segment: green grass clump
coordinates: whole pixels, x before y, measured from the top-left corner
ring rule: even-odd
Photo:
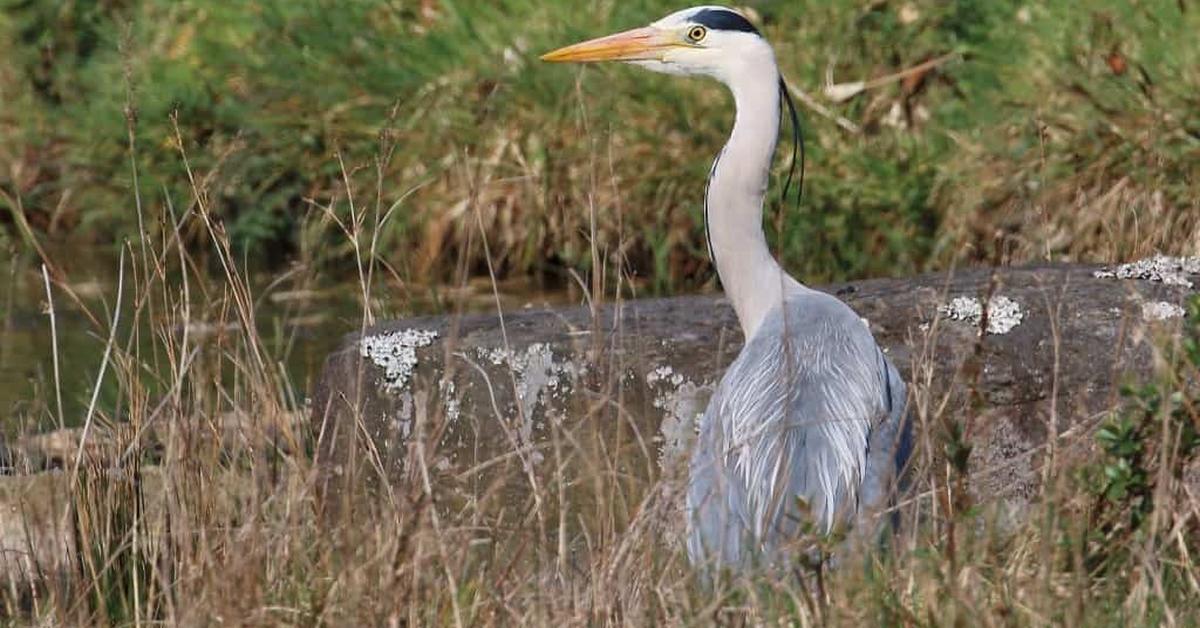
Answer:
[[[561,44],[647,22],[678,6],[664,2],[536,3],[527,0],[397,3],[262,0],[250,3],[148,0],[51,4],[10,0],[0,5],[0,53],[12,61],[0,74],[6,107],[0,115],[0,156],[13,166],[0,173],[0,203],[22,213],[38,234],[103,242],[138,230],[138,213],[130,205],[129,135],[135,138],[140,191],[151,204],[187,203],[190,184],[182,177],[172,118],[200,176],[220,179],[207,202],[240,251],[349,269],[355,256],[345,239],[330,233],[329,215],[350,216],[350,202],[393,211],[376,242],[401,282],[439,283],[455,276],[457,259],[468,274],[485,274],[485,255],[475,234],[481,221],[498,275],[556,277],[592,266],[592,244],[658,291],[694,287],[710,280],[699,204],[709,164],[728,132],[730,103],[717,86],[615,67],[582,70],[539,64],[537,54]],[[1151,253],[1197,253],[1200,143],[1199,13],[1173,0],[1060,2],[922,1],[856,3],[809,0],[751,3],[789,78],[856,130],[805,108],[810,153],[806,199],[799,209],[775,199],[767,222],[785,265],[810,281],[908,273],[971,260],[1118,259]],[[821,97],[826,79],[844,83],[888,75],[949,54],[947,62],[838,104]]]

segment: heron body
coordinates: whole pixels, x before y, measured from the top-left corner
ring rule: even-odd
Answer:
[[[788,275],[770,253],[762,226],[762,209],[780,125],[781,98],[787,98],[771,46],[743,16],[727,8],[708,6],[678,11],[646,27],[566,47],[542,57],[551,61],[626,61],[662,73],[711,76],[730,88],[737,111],[730,137],[712,167],[704,202],[709,245],[722,285],[735,310],[746,340],[743,350],[723,376],[701,420],[698,439],[690,464],[686,504],[689,558],[697,565],[740,569],[786,561],[789,545],[806,527],[827,532],[844,523],[857,523],[860,529],[873,529],[894,493],[895,483],[908,454],[909,427],[905,419],[905,384],[881,350],[864,321],[852,309],[832,295],[806,287]]]

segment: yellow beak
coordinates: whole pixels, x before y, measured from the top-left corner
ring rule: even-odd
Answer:
[[[659,59],[664,51],[682,44],[662,30],[651,27],[642,27],[568,46],[543,55],[541,60],[551,62],[587,62],[647,60]]]

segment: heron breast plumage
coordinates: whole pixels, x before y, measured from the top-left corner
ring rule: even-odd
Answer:
[[[875,485],[892,479],[874,476],[894,474],[894,464],[880,464],[868,458],[886,455],[884,451],[869,452],[872,433],[903,418],[903,384],[878,347],[864,321],[846,305],[830,295],[798,286],[789,291],[782,306],[769,313],[722,379],[701,422],[699,438],[690,467],[687,501],[690,555],[694,562],[744,566],[751,560],[773,561],[807,522],[818,531],[829,531],[838,523],[851,521],[860,509],[864,493],[874,501],[888,492]]]

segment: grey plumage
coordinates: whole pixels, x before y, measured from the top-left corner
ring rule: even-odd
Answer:
[[[696,564],[744,569],[754,564],[778,562],[784,545],[795,537],[806,520],[822,531],[859,519],[863,526],[873,527],[879,511],[886,507],[908,450],[909,428],[904,418],[905,384],[876,344],[865,322],[836,297],[794,284],[788,288],[784,306],[771,312],[723,377],[701,422],[699,437],[691,463],[687,498],[689,558]]]

